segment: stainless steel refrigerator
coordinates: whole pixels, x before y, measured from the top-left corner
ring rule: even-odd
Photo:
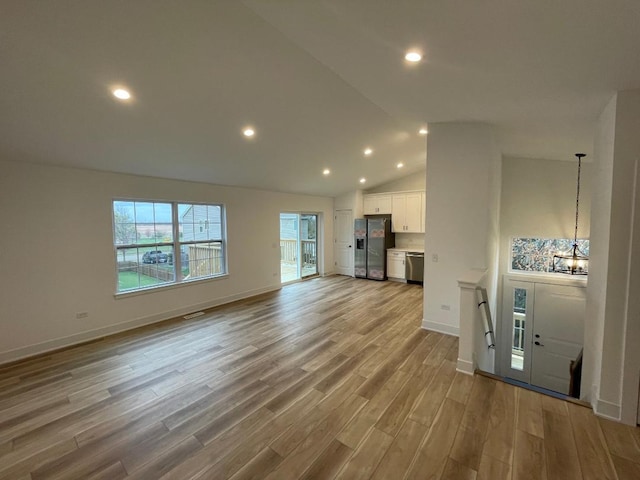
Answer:
[[[391,216],[370,216],[362,219],[356,219],[354,231],[355,235],[355,246],[354,273],[357,278],[366,278],[374,280],[386,280],[387,276],[386,261],[387,249],[395,246],[395,235],[391,231]]]

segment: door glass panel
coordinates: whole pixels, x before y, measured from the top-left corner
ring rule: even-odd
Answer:
[[[300,218],[301,264],[301,276],[304,277],[317,274],[317,238],[316,234],[317,230],[317,215],[301,215]]]
[[[511,368],[522,371],[524,368],[524,356],[525,334],[526,317],[527,317],[526,307],[527,293],[526,289],[520,288],[514,288],[512,321],[513,325],[513,329],[511,355]]]
[[[304,215],[289,213],[280,213],[280,239],[281,261],[281,282],[285,283],[318,274],[317,261],[317,215]]]
[[[298,270],[298,260],[299,256],[298,237],[299,230],[298,221],[299,215],[284,213],[280,215],[280,240],[281,262],[281,282],[286,283],[300,278]]]

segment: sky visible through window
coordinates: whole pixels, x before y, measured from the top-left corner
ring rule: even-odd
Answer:
[[[171,223],[172,219],[171,204],[167,203],[141,202],[125,201],[114,201],[114,207],[120,212],[125,215],[136,223]]]

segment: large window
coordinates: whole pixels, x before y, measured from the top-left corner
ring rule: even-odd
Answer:
[[[118,279],[117,292],[126,292],[222,275],[226,273],[225,256],[224,212],[223,205],[123,200],[114,200],[113,205],[113,227]]]
[[[512,242],[511,257],[511,271],[541,272],[552,273],[553,269],[553,258],[554,254],[564,252],[570,252],[573,244],[573,239],[516,238],[513,238]],[[589,255],[589,239],[577,239],[578,249],[585,255]]]

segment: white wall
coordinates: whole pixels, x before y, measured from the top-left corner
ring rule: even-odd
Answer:
[[[564,161],[512,158],[505,157],[502,166],[502,191],[500,229],[504,241],[514,236],[526,237],[561,238],[573,238],[575,219],[576,186],[578,163],[575,158]],[[589,238],[592,186],[593,162],[588,158],[582,162],[580,197],[580,209],[578,238]],[[510,245],[506,244],[502,250],[505,261],[504,265],[508,264],[508,256]]]
[[[364,216],[363,209],[363,190],[356,190],[334,198],[334,210],[353,210],[353,218],[361,218]]]
[[[640,90],[621,92],[608,104],[600,118],[596,146],[598,170],[592,222],[596,235],[592,239],[589,286],[588,287],[589,328],[595,339],[595,349],[601,348],[602,353],[589,360],[597,364],[600,358],[600,373],[592,378],[593,402],[597,413],[635,425],[638,402],[638,384],[640,380],[640,328],[637,323],[640,316],[640,306],[637,299],[640,282],[640,273],[638,264],[640,225],[638,211],[640,207],[638,177],[638,164],[640,157]]]
[[[0,321],[0,363],[115,331],[255,294],[279,288],[279,212],[284,211],[318,212],[321,229],[319,271],[326,274],[333,270],[333,199],[118,174],[2,161],[0,165],[0,220],[3,230],[0,240],[0,303],[2,310]],[[114,299],[116,280],[111,218],[111,204],[113,197],[224,203],[227,211],[228,253],[229,277]],[[88,319],[77,320],[74,314],[85,311],[89,313]]]
[[[616,108],[617,97],[613,97],[603,111],[598,121],[594,145],[594,156],[593,189],[591,195],[591,210],[590,221],[595,227],[590,235],[590,254],[585,325],[585,341],[583,361],[582,386],[581,397],[589,401],[595,406],[597,401],[601,373],[602,353],[602,346],[604,334],[604,320],[606,300],[606,289],[608,270],[607,254],[609,247],[609,236],[611,205],[611,188],[612,182]]]
[[[501,239],[500,234],[500,221],[502,186],[502,155],[497,152],[497,146],[493,145],[495,149],[490,160],[490,166],[488,215],[487,248],[487,272],[483,280],[482,286],[486,288],[489,308],[490,321],[496,336],[498,332],[497,328],[500,302],[499,297],[499,267]],[[490,373],[496,373],[495,364],[496,358],[495,349],[487,349],[485,336],[477,335],[475,339],[476,345],[476,360],[479,368]]]
[[[497,235],[494,231],[498,205],[497,203],[499,183],[494,177],[499,174],[500,156],[491,126],[477,123],[445,123],[429,125],[429,136],[426,178],[426,223],[425,246],[424,327],[457,335],[459,326],[459,290],[456,281],[469,269],[488,269],[494,277],[495,264],[489,253],[497,249]],[[438,262],[432,261],[434,255],[438,255]]]
[[[425,190],[426,186],[426,173],[424,169],[396,180],[379,185],[365,191],[366,194],[375,193],[398,192],[404,191]]]

